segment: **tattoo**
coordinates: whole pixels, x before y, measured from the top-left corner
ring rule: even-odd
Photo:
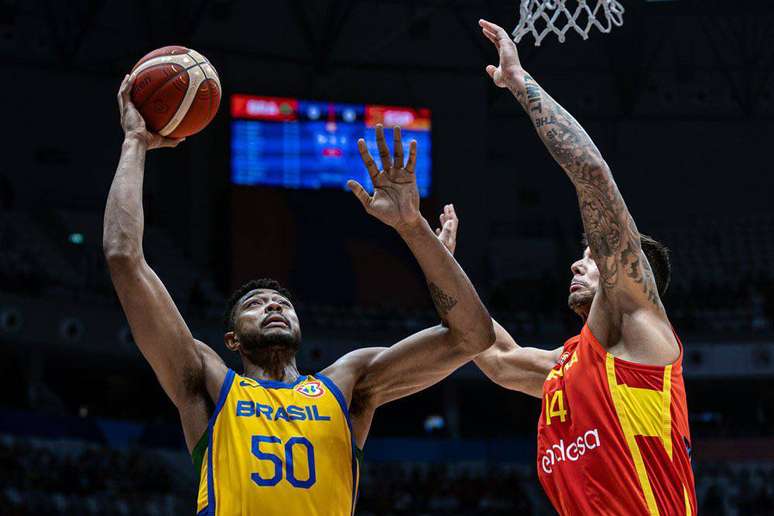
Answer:
[[[532,112],[542,113],[541,89],[537,83],[526,73],[524,77],[527,101],[530,110]]]
[[[659,305],[659,299],[655,280],[651,266],[641,250],[630,242],[622,251],[620,255],[620,260],[623,265],[627,275],[631,279],[642,286],[642,290],[649,301],[656,305]],[[630,218],[629,229],[630,232],[637,232],[633,219]]]
[[[556,123],[556,118],[552,115],[546,117],[538,117],[534,119],[534,123],[536,128],[540,128],[546,125],[552,125]]]
[[[446,293],[434,283],[430,283],[429,286],[431,297],[439,315],[443,320],[457,303],[457,299],[451,296]]]
[[[526,110],[549,152],[565,171],[576,187],[586,238],[600,272],[601,285],[608,290],[616,286],[621,271],[634,282],[642,285],[643,291],[649,301],[660,307],[660,303],[652,271],[641,250],[639,233],[607,166],[598,150],[588,135],[574,118],[548,95],[529,75],[524,75],[524,90],[517,93],[516,98]]]

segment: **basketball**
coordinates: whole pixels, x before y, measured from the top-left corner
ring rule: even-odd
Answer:
[[[137,62],[131,72],[132,83],[131,100],[144,118],[148,130],[170,138],[181,138],[198,133],[209,124],[217,112],[221,97],[221,86],[217,72],[208,59],[197,51],[180,46],[166,46],[150,52]]]

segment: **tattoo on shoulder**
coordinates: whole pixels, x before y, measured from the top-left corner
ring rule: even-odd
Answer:
[[[435,284],[430,282],[429,287],[432,300],[441,318],[444,318],[453,308],[457,304],[458,300],[448,294]]]

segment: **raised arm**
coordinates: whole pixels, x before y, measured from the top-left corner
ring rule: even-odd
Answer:
[[[407,244],[422,269],[433,301],[441,319],[451,332],[456,343],[474,352],[483,346],[488,346],[494,339],[491,318],[464,271],[436,236],[419,211],[419,197],[414,170],[416,163],[416,141],[411,141],[408,159],[405,166],[400,127],[394,127],[394,156],[391,157],[385,140],[382,125],[376,127],[377,140],[383,171],[379,171],[363,140],[358,141],[359,150],[374,186],[374,195],[370,196],[360,184],[353,180],[348,181],[348,185],[369,214],[395,229]]]
[[[145,156],[147,150],[160,147],[175,147],[180,141],[165,139],[146,131],[143,120],[129,99],[130,82],[125,79],[119,92],[119,105],[125,137],[117,170],[108,196],[104,217],[103,248],[113,283],[130,326],[134,340],[154,371],[162,387],[181,412],[186,439],[195,441],[204,430],[201,424],[195,425],[187,424],[186,419],[191,416],[191,406],[198,403],[209,392],[211,398],[216,398],[220,380],[225,377],[226,367],[210,348],[195,340],[163,284],[145,260],[142,244],[144,221],[142,198]],[[208,372],[211,381],[204,382]]]
[[[370,414],[380,405],[433,385],[488,347],[495,340],[491,318],[465,273],[433,232],[419,211],[419,198],[414,171],[416,159],[416,142],[411,141],[409,155],[405,167],[399,127],[394,129],[394,157],[390,156],[381,126],[377,126],[377,141],[384,171],[378,170],[362,139],[357,144],[374,186],[374,195],[370,196],[359,183],[351,180],[348,184],[369,214],[394,228],[408,245],[424,273],[432,299],[443,323],[439,326],[422,331],[388,348],[369,348],[350,353],[326,370],[347,391],[352,393],[353,414],[360,415],[359,422],[370,421]]]
[[[600,292],[617,312],[625,313],[644,308],[664,313],[652,272],[640,245],[640,235],[606,163],[595,145],[579,123],[548,94],[540,86],[521,66],[516,46],[504,29],[481,19],[480,24],[484,34],[498,49],[500,60],[499,66],[488,65],[486,70],[497,86],[509,89],[528,114],[540,138],[576,188],[584,227],[590,250],[600,272]]]

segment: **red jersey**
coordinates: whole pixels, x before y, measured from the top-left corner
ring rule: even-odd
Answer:
[[[549,373],[543,387],[542,413],[538,426],[538,476],[548,497],[561,515],[696,515],[696,498],[690,455],[691,442],[682,370],[682,344],[678,359],[669,366],[653,366],[633,363],[613,357],[598,342],[588,327],[584,326],[580,334],[565,343],[559,362]]]

